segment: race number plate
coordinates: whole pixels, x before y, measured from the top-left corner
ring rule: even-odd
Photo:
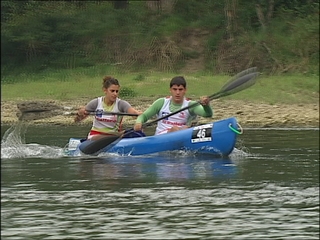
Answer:
[[[207,124],[199,126],[194,127],[192,134],[191,142],[193,143],[202,142],[211,141],[212,139],[212,130],[213,124],[211,123],[212,124]]]

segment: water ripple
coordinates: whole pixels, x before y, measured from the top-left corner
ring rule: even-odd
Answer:
[[[289,188],[274,184],[262,184],[258,186],[250,186],[242,188],[229,188],[223,185],[213,189],[193,189],[182,187],[133,188],[115,192],[111,190],[90,190],[56,191],[21,190],[21,186],[15,189],[9,188],[3,188],[1,192],[2,197],[1,220],[2,236],[6,239],[15,239],[21,235],[35,239],[71,239],[82,239],[83,235],[90,239],[136,239],[173,239],[182,238],[223,239],[229,238],[236,239],[275,239],[281,237],[281,239],[299,239],[298,237],[305,239],[317,239],[319,228],[319,187],[300,188],[294,187]]]

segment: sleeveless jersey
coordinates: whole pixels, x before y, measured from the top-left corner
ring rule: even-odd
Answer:
[[[91,131],[94,131],[103,133],[114,132],[118,132],[123,118],[122,116],[112,115],[103,115],[103,111],[107,111],[103,108],[103,101],[104,97],[99,97],[98,100],[98,104],[96,110],[96,114],[95,114]],[[120,100],[121,99],[117,98],[111,111],[114,112],[119,112],[118,105],[118,104]]]
[[[186,125],[188,124],[188,120],[192,117],[190,114],[188,109],[185,110],[180,112],[174,115],[159,121],[157,126],[155,135],[166,133],[171,127],[176,126],[181,126]],[[171,113],[170,108],[171,97],[167,97],[166,99],[165,97],[164,103],[162,107],[157,115],[157,118],[160,118]],[[187,107],[190,101],[185,98],[182,104],[181,108]]]

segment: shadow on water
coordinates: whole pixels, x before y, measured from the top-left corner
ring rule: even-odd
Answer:
[[[125,185],[144,182],[147,184],[166,181],[171,182],[199,181],[200,180],[213,181],[222,181],[236,177],[238,173],[237,166],[231,158],[214,158],[210,156],[202,155],[195,156],[191,153],[181,152],[171,153],[165,153],[142,156],[124,156],[110,155],[96,158],[92,157],[62,158],[26,158],[6,159],[2,160],[3,167],[2,171],[2,175],[9,182],[17,182],[30,183],[38,185],[48,185],[55,186],[56,190],[63,190],[64,186],[72,185],[75,189],[78,184],[80,189],[91,188],[92,184],[97,183],[107,186],[113,186],[115,183]]]
[[[89,178],[110,179],[121,179],[131,181],[148,180],[148,182],[153,181],[182,181],[196,179],[208,179],[223,179],[233,177],[237,175],[237,169],[235,163],[229,158],[214,158],[210,156],[202,155],[195,156],[191,153],[181,152],[165,152],[162,153],[144,156],[132,156],[128,157],[118,156],[109,156],[106,158],[94,159],[82,159],[80,163],[81,170],[80,171]]]

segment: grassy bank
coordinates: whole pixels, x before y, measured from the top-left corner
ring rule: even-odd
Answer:
[[[69,100],[81,98],[89,99],[103,94],[101,89],[103,76],[107,74],[115,77],[120,81],[121,87],[121,98],[138,100],[141,97],[155,98],[169,94],[169,82],[172,77],[178,75],[182,75],[186,78],[188,85],[188,96],[192,98],[196,98],[202,95],[209,95],[218,91],[233,76],[219,75],[215,76],[201,72],[192,74],[174,73],[145,72],[127,73],[120,73],[113,69],[107,69],[100,67],[82,68],[74,70],[49,71],[39,74],[35,74],[11,76],[2,76],[1,97],[1,101],[24,100]],[[243,100],[259,103],[274,104],[282,104],[317,103],[319,100],[319,76],[292,75],[268,76],[262,73],[257,81],[255,85],[244,91],[224,98],[226,99]],[[14,83],[17,79],[21,79],[18,83]]]
[[[185,76],[188,82],[188,96],[196,99],[202,95],[209,95],[219,91],[222,87],[232,76],[212,75],[201,72],[191,74],[148,72],[123,73],[110,69],[101,69],[95,68],[57,71],[53,71],[35,75],[17,75],[14,80],[11,76],[2,76],[2,82],[1,124],[12,124],[18,121],[16,106],[17,102],[31,100],[37,101],[44,100],[55,100],[58,105],[71,107],[75,109],[97,96],[101,96],[103,93],[101,88],[103,76],[107,73],[119,79],[121,86],[121,98],[128,100],[132,105],[143,111],[159,96],[169,95],[169,82],[172,77],[180,74]],[[319,81],[317,76],[290,75],[274,76],[268,76],[262,73],[257,80],[256,84],[241,92],[211,102],[214,109],[214,115],[213,120],[223,119],[235,115],[243,127],[319,127]],[[33,122],[37,124],[51,124],[74,125],[73,117],[59,115],[52,118],[47,118]],[[133,119],[127,116],[125,123],[131,126]],[[92,119],[88,118],[83,124],[92,125]],[[18,79],[20,83],[12,83]]]

